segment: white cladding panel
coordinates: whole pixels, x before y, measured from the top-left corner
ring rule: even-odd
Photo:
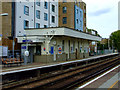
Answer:
[[[66,28],[48,28],[46,29],[39,29],[35,30],[37,29],[30,30],[26,30],[26,33],[27,37],[31,38],[37,36],[45,37],[46,35],[50,36],[48,35],[57,36],[55,35],[60,36],[67,36],[76,38],[89,40],[96,41],[101,41],[101,37],[95,36],[81,32],[74,30]],[[17,42],[21,43],[23,37],[19,37],[18,40],[21,40]],[[39,38],[40,39],[42,40],[43,39]]]
[[[16,22],[15,28],[16,36],[16,37],[22,34],[22,35],[25,34],[24,27],[24,20],[30,21],[29,22],[29,28],[34,28],[34,3],[32,2],[22,2],[22,0],[18,2],[16,2],[16,13],[15,11],[16,16],[15,14],[16,20],[15,18]],[[24,6],[28,6],[29,8],[29,16],[25,15],[24,12]]]
[[[32,1],[30,0],[30,1],[26,0],[23,1],[23,0],[19,0],[16,2],[16,13],[15,14],[16,17],[15,18],[16,25],[15,25],[16,38],[17,36],[21,36],[25,34],[26,34],[24,30],[24,20],[26,20],[29,21],[29,28],[36,28],[36,23],[39,23],[40,24],[40,28],[44,28],[44,25],[47,25],[47,27],[58,27],[58,2],[57,2],[58,0],[56,1],[56,0],[54,1],[54,0],[50,0],[51,2],[48,2],[49,0],[45,0],[46,1],[48,2],[48,8],[46,9],[44,8],[44,0],[43,0],[40,2],[40,6],[37,5],[36,2],[33,2],[34,0],[33,0]],[[28,6],[29,7],[29,15],[26,15],[24,14],[24,6]],[[40,11],[40,19],[38,19],[36,18],[36,10],[39,10]],[[48,20],[46,21],[44,20],[44,13],[47,13],[48,16]],[[55,23],[52,23],[52,16],[55,16]],[[55,12],[52,11],[52,5],[55,5]],[[26,2],[23,2],[26,1]]]

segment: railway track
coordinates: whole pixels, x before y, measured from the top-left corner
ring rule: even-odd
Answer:
[[[107,57],[107,59],[96,62],[81,66],[74,68],[69,69],[55,72],[52,72],[47,75],[43,75],[39,77],[27,80],[24,80],[17,82],[6,84],[3,85],[3,89],[22,89],[20,88],[29,89],[27,88],[32,89],[54,89],[52,88],[57,89],[66,89],[71,88],[78,84],[80,84],[87,80],[88,80],[93,77],[95,77],[95,76],[100,74],[100,73],[104,72],[109,69],[119,64],[119,62],[120,56],[116,56],[116,57],[108,59]]]

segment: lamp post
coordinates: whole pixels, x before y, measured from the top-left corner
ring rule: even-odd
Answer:
[[[28,47],[28,42],[27,37],[28,36],[24,35],[26,38],[25,39],[26,45],[26,49],[24,53],[25,58],[24,65],[27,65],[28,58],[29,54]]]

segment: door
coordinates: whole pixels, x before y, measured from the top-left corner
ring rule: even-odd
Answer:
[[[78,59],[77,56],[78,51],[76,47],[76,53],[75,53],[76,55],[76,59]]]
[[[33,59],[34,51],[34,47],[30,47],[28,48],[29,52],[28,63],[33,63]]]

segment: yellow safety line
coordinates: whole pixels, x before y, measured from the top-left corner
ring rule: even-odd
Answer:
[[[108,90],[111,90],[109,89],[113,88],[113,86],[115,86],[118,82],[120,80],[117,80],[114,84],[109,87]]]

